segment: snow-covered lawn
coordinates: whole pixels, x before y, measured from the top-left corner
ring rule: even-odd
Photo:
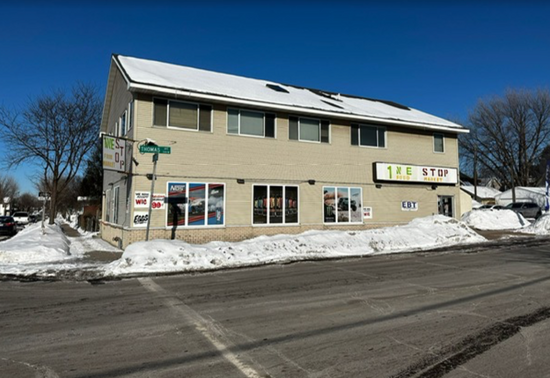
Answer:
[[[53,275],[57,271],[75,269],[94,269],[98,276],[115,277],[154,273],[200,271],[307,260],[421,251],[446,246],[482,242],[487,240],[468,226],[486,230],[517,229],[524,233],[550,235],[550,215],[541,217],[538,221],[531,225],[521,217],[510,211],[477,211],[468,214],[460,221],[439,215],[416,219],[406,225],[359,231],[310,231],[295,235],[263,236],[240,242],[213,242],[202,245],[195,245],[176,240],[154,240],[147,242],[137,242],[127,247],[121,258],[111,263],[90,265],[82,262],[86,253],[93,250],[113,252],[120,251],[88,233],[75,238],[67,238],[58,225],[47,226],[44,235],[39,224],[31,225],[11,239],[0,243],[0,274],[39,275]]]

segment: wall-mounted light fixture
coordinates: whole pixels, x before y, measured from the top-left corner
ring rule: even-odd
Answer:
[[[431,188],[432,190],[436,190],[437,189],[437,185],[432,185]]]
[[[381,189],[382,188],[382,184],[377,184],[375,185],[377,189]]]
[[[316,181],[312,179],[309,179],[308,182],[309,185],[315,185]]]
[[[238,179],[236,180],[238,184],[244,184],[245,183],[245,179]]]

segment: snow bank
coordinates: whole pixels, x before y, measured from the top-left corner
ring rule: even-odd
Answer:
[[[221,242],[213,242],[203,245],[193,245],[177,240],[155,240],[147,242],[138,242],[128,246],[120,259],[108,265],[105,269],[105,274],[115,276],[128,274],[209,270],[232,267],[238,267],[314,259],[330,258],[346,256],[362,256],[428,249],[450,245],[480,242],[486,240],[458,220],[438,215],[425,218],[415,219],[407,225],[362,231],[310,231],[297,235],[263,236],[237,243]]]
[[[28,226],[13,237],[0,243],[0,264],[39,263],[64,260],[70,257],[70,242],[57,224],[53,225],[45,225],[45,233],[43,234],[41,228],[41,223],[35,223]]]
[[[465,213],[462,217],[462,222],[471,227],[481,230],[499,230],[518,229],[529,225],[530,223],[522,215],[510,210],[495,210],[490,209],[486,210],[475,210]]]
[[[550,214],[544,214],[544,215],[538,218],[535,222],[521,230],[522,233],[527,233],[541,235],[549,235],[550,233]]]

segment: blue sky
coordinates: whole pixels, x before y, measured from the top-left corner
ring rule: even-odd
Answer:
[[[395,101],[444,118],[463,121],[480,98],[503,94],[507,88],[548,88],[550,84],[550,5],[539,1],[527,2],[466,1],[446,2],[421,1],[379,2],[340,1],[308,2],[205,2],[198,4],[174,1],[162,2],[121,2],[54,2],[22,1],[14,5],[0,5],[2,20],[0,27],[0,106],[21,107],[35,95],[68,88],[77,81],[95,84],[104,92],[112,53],[164,61],[221,72],[350,94]],[[36,171],[28,166],[3,172],[13,176],[20,184],[21,192],[35,192],[31,179]]]

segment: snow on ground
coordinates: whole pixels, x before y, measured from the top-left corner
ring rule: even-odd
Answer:
[[[540,217],[534,222],[530,225],[526,227],[521,230],[522,233],[526,233],[540,235],[550,235],[550,212]]]
[[[347,256],[362,256],[431,249],[436,247],[479,242],[486,240],[463,223],[454,219],[439,215],[416,219],[406,225],[362,231],[308,231],[298,235],[261,236],[253,239],[240,242],[213,242],[203,245],[193,245],[177,240],[158,240],[134,243],[127,247],[121,258],[105,267],[105,275],[110,276],[123,276],[129,274],[196,271],[248,266],[304,260],[331,258]]]
[[[5,241],[0,242],[0,274],[27,275],[35,274],[48,275],[55,275],[56,271],[89,268],[97,267],[97,264],[83,263],[82,260],[86,253],[92,251],[118,252],[122,251],[97,238],[91,233],[85,233],[78,237],[68,238],[63,232],[57,221],[54,225],[45,224],[44,232],[40,223],[30,224],[13,237]]]
[[[46,225],[42,232],[41,223],[36,223],[28,226],[11,238],[0,243],[0,264],[11,263],[24,263],[28,262],[41,263],[61,260],[70,258],[70,243],[67,237],[63,233],[59,225]]]
[[[47,276],[70,270],[93,270],[99,276],[123,276],[153,273],[201,271],[296,261],[354,256],[364,256],[425,250],[452,245],[481,242],[486,240],[469,227],[488,230],[513,229],[544,235],[550,234],[550,215],[542,217],[530,227],[522,227],[529,223],[511,211],[474,210],[460,221],[439,215],[416,219],[406,225],[359,231],[320,231],[314,230],[295,235],[262,236],[241,242],[213,242],[202,245],[193,245],[177,240],[156,240],[134,243],[127,247],[121,258],[111,263],[88,263],[83,257],[91,251],[122,252],[89,232],[77,237],[67,238],[58,225],[47,225],[43,235],[40,224],[30,225],[14,237],[0,243],[0,274],[32,275]]]
[[[506,230],[517,229],[528,226],[531,223],[525,219],[522,215],[510,210],[498,210],[488,209],[486,210],[475,210],[468,212],[463,215],[461,220],[470,227],[480,230]]]

